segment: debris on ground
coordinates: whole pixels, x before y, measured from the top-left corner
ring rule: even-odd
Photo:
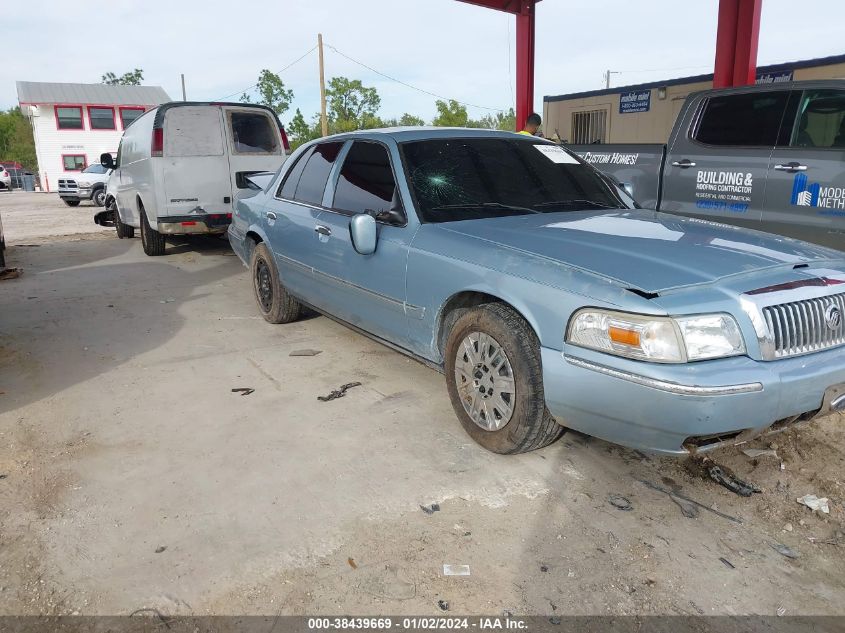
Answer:
[[[345,396],[347,390],[357,386],[361,386],[362,383],[358,382],[353,382],[342,385],[338,390],[331,391],[328,395],[324,396],[318,396],[317,399],[324,402],[330,401]]]
[[[615,507],[620,510],[625,511],[631,511],[633,507],[629,499],[623,496],[619,495],[610,495],[608,498],[608,502]]]
[[[255,391],[255,389],[246,387],[242,387],[240,388],[232,388],[231,391],[233,393],[239,393],[243,396],[245,396],[249,395]]]
[[[160,546],[156,548],[155,551],[156,554],[162,553],[168,548],[165,546]]]
[[[665,488],[647,480],[638,480],[639,482],[656,491],[661,492],[671,497],[674,496],[693,504],[698,507],[704,509],[721,517],[736,523],[740,524],[744,523],[741,519],[727,514],[694,500],[678,492],[673,492]]]
[[[785,545],[780,543],[771,543],[770,546],[776,551],[782,555],[788,558],[792,559],[796,559],[800,557],[800,553]]]
[[[547,565],[540,565],[540,571],[545,573],[549,571],[549,569]]]
[[[735,569],[735,566],[727,559],[723,557],[718,558],[724,565],[730,569]]]
[[[358,568],[358,566],[355,561],[351,556],[347,560],[348,565],[354,570]]]
[[[443,576],[471,576],[469,565],[463,565],[443,564]]]
[[[166,298],[168,299],[160,300],[161,305],[162,304],[165,304],[175,302],[175,299],[173,298]]]
[[[778,460],[778,455],[776,451],[772,449],[753,449],[749,448],[742,451],[745,455],[752,459],[762,457],[772,457]]]
[[[422,511],[431,516],[434,512],[440,511],[440,505],[437,503],[433,503],[427,506],[423,505],[419,506]]]
[[[19,277],[23,274],[23,268],[5,268],[0,271],[0,281],[15,279]]]
[[[439,608],[443,611],[448,611],[450,606],[448,602],[444,600],[439,600],[437,604]]]
[[[308,357],[315,356],[323,352],[322,350],[308,349],[304,349],[300,350],[295,350],[290,352],[289,355],[291,357]]]
[[[688,518],[696,518],[699,514],[699,509],[696,504],[674,494],[670,494],[669,496],[671,500],[679,506],[684,516]]]
[[[796,499],[797,502],[804,505],[814,511],[820,511],[825,514],[829,514],[829,501],[827,497],[820,498],[812,494],[808,494]]]
[[[688,462],[688,468],[693,471],[698,470],[698,476],[708,478],[712,480],[738,495],[745,497],[749,497],[753,494],[762,492],[761,489],[752,483],[742,480],[729,468],[717,463],[707,456],[690,455]]]

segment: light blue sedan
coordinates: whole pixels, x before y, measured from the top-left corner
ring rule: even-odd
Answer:
[[[345,134],[321,139],[299,148],[276,174],[267,176],[262,190],[238,202],[228,236],[236,253],[250,269],[259,311],[271,324],[292,322],[306,305],[444,372],[453,409],[467,433],[485,448],[500,453],[519,453],[551,444],[567,427],[639,449],[675,454],[711,449],[845,408],[845,253],[749,230],[639,209],[624,191],[565,149],[540,139],[503,132],[456,129],[401,128]]]

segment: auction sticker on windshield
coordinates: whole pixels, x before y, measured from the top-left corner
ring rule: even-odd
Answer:
[[[580,164],[577,160],[560,147],[555,145],[535,144],[534,147],[551,161],[556,163],[567,164]]]

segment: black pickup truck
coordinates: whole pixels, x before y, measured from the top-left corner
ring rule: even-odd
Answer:
[[[785,235],[845,250],[845,80],[794,82],[705,91],[689,94],[676,121],[667,144],[612,144],[570,145],[571,149],[595,167],[625,185],[643,207],[706,218]]]

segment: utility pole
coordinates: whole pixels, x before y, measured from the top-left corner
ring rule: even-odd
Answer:
[[[181,81],[182,93],[183,101],[187,101],[186,96],[185,77],[184,73],[182,74],[181,75]]]
[[[621,71],[611,71],[609,68],[604,74],[605,77],[606,89],[610,89],[610,76],[613,74],[621,74]]]
[[[320,92],[321,100],[321,132],[324,137],[328,135],[327,112],[325,84],[324,71],[324,64],[323,47],[322,34],[318,33],[319,65]]]

